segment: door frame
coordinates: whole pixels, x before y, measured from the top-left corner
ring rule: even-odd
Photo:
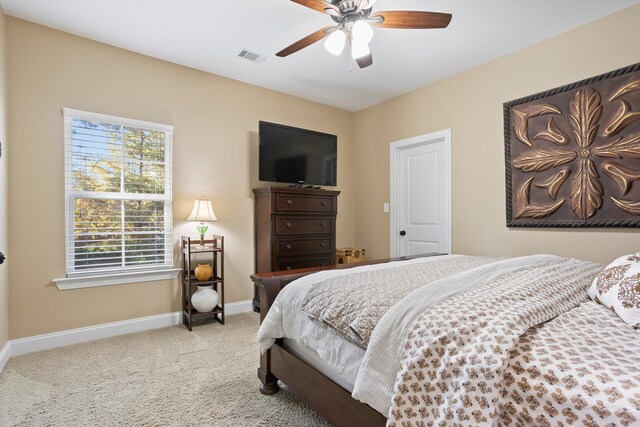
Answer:
[[[443,142],[445,159],[444,164],[445,169],[444,174],[446,178],[444,192],[448,200],[445,204],[449,224],[448,243],[446,252],[451,254],[452,238],[452,226],[451,161],[451,128],[442,130],[397,141],[390,143],[390,257],[400,256],[400,241],[399,237],[400,225],[399,203],[400,197],[399,187],[401,170],[400,163],[400,152],[403,150],[429,144]]]

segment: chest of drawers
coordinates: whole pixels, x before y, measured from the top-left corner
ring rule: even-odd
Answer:
[[[335,264],[337,198],[339,191],[286,187],[254,188],[255,206],[255,273],[261,273]],[[254,307],[260,302],[254,297]]]

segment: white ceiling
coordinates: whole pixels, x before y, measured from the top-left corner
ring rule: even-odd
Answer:
[[[336,57],[328,54],[321,41],[286,58],[276,58],[275,53],[297,40],[333,22],[330,17],[287,0],[0,0],[0,5],[7,14],[129,50],[351,111],[357,111],[535,43],[640,2],[633,0],[379,0],[373,10],[421,10],[453,13],[453,18],[448,28],[440,30],[405,30],[377,28],[371,45],[374,61],[372,66],[361,70],[348,56]],[[267,60],[260,64],[236,57],[243,48],[265,55]]]

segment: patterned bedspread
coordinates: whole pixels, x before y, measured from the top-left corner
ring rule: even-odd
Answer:
[[[640,419],[638,404],[640,390],[637,380],[638,336],[636,331],[624,332],[625,324],[605,315],[586,302],[586,289],[601,267],[597,264],[565,259],[529,268],[507,276],[488,285],[451,298],[427,311],[415,321],[405,342],[401,367],[396,379],[389,420],[391,426],[529,425],[533,426],[544,425],[630,425]],[[624,356],[630,358],[625,363],[618,363]],[[598,314],[592,321],[588,316]]]
[[[500,400],[498,405],[499,415],[498,424],[505,426],[533,425],[545,427],[565,424],[591,427],[602,426],[623,426],[640,425],[640,333],[623,323],[616,314],[597,303],[590,300],[548,322],[532,328],[525,333],[510,354],[507,368],[504,374]]]

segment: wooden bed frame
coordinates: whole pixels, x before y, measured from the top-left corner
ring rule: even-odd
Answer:
[[[314,410],[334,426],[382,426],[386,424],[387,418],[369,406],[352,398],[350,393],[283,347],[281,338],[269,350],[260,356],[260,366],[258,370],[258,377],[262,383],[259,392],[269,395],[279,391],[278,379],[285,384]],[[353,267],[444,254],[424,254],[420,255],[385,259],[366,262],[275,272],[255,274],[251,276],[252,281],[257,285],[260,297],[260,318],[262,322],[280,290],[297,278],[319,271],[353,268]]]

